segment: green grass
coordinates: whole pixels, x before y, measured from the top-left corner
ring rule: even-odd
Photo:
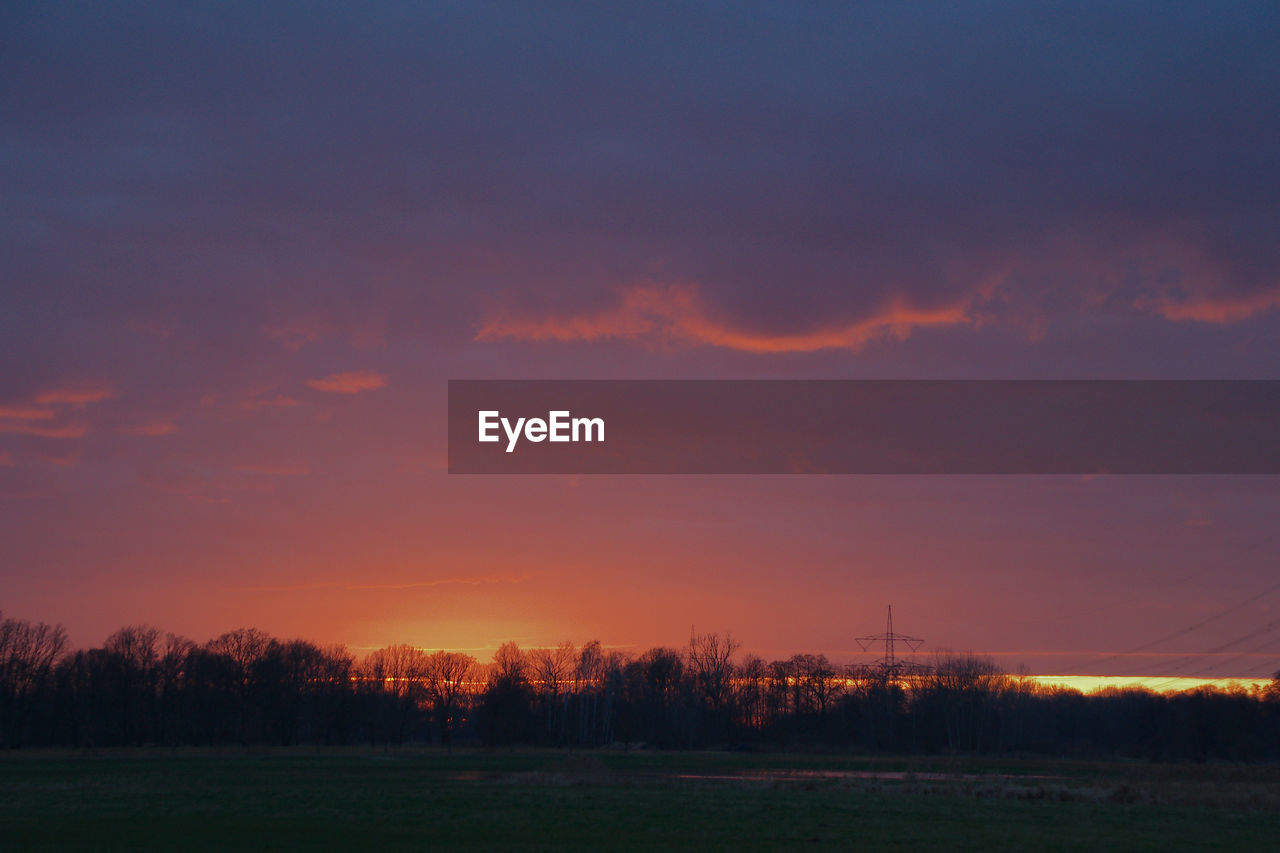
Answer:
[[[429,750],[293,750],[268,753],[143,750],[97,754],[21,752],[0,756],[0,849],[180,849],[705,850],[844,849],[903,850],[1275,850],[1280,843],[1280,767],[1206,766],[966,759],[853,758],[848,756],[527,751],[443,753]],[[769,770],[808,770],[967,774],[967,778],[864,778],[737,776]],[[686,774],[736,777],[728,780],[677,778]]]

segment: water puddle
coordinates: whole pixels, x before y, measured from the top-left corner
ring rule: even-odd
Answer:
[[[688,780],[731,781],[765,781],[858,780],[907,781],[974,781],[998,779],[1041,780],[1061,779],[1066,777],[1045,775],[1021,775],[954,773],[912,771],[866,770],[800,770],[790,769],[778,770],[763,769],[759,770],[748,770],[732,773],[689,773],[671,774],[669,778]]]

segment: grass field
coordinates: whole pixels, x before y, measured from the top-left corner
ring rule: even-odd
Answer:
[[[861,849],[908,850],[1280,850],[1280,768],[1273,766],[1169,765],[949,758],[918,759],[766,754],[614,752],[458,752],[395,750],[174,751],[18,752],[0,756],[0,848],[18,850],[202,849],[687,850]]]

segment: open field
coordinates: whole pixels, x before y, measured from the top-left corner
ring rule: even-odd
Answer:
[[[13,752],[0,757],[0,847],[7,849],[491,849],[496,850],[705,849],[765,850],[803,846],[809,849],[1056,850],[1275,850],[1280,831],[1280,766],[1170,765],[963,758],[880,758],[776,754],[534,751],[334,750],[300,750],[220,751]]]

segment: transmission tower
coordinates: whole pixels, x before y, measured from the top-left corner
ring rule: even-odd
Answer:
[[[883,643],[883,657],[871,668],[880,676],[887,679],[895,679],[922,672],[925,667],[910,661],[899,661],[895,654],[895,644],[905,645],[911,652],[917,651],[923,643],[923,639],[894,632],[892,605],[888,605],[886,628],[884,633],[855,638],[864,652],[877,644]]]

